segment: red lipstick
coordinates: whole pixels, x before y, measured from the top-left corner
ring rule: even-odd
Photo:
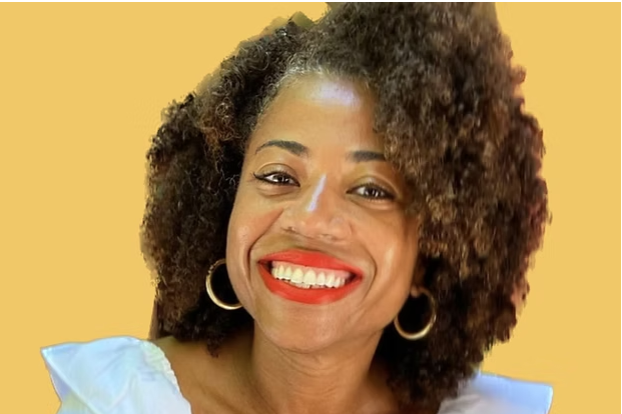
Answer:
[[[266,286],[271,292],[286,299],[307,304],[324,304],[336,301],[344,297],[353,291],[360,283],[362,279],[362,271],[354,266],[322,253],[299,250],[289,250],[268,255],[262,258],[259,262],[259,271]],[[270,263],[275,261],[286,262],[296,265],[331,270],[347,271],[352,275],[348,281],[344,286],[336,288],[304,288],[295,286],[285,281],[277,279],[270,272]]]

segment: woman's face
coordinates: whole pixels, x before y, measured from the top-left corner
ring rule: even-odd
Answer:
[[[405,214],[406,187],[389,163],[384,160],[382,140],[372,130],[373,100],[371,95],[354,83],[318,75],[306,75],[285,86],[266,110],[250,139],[229,227],[227,243],[227,267],[235,292],[246,310],[252,315],[261,331],[278,346],[301,351],[322,349],[334,344],[377,336],[398,312],[411,290],[417,253],[418,225],[416,218]]]

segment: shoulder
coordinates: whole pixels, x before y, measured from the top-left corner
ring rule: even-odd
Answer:
[[[148,412],[153,413],[175,412],[180,413],[190,413],[189,405],[182,397],[174,374],[162,350],[153,343],[135,338],[122,336],[100,339],[89,342],[75,342],[46,347],[40,350],[51,377],[53,385],[63,406],[69,405],[82,407],[80,413],[115,413],[124,414]],[[158,395],[157,404],[149,396]]]
[[[440,414],[547,414],[551,407],[553,392],[551,385],[542,383],[515,379],[493,374],[480,372],[464,386],[456,398],[445,401],[441,406]]]

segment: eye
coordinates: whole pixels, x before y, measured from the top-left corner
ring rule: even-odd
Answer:
[[[350,194],[358,195],[371,200],[394,200],[395,196],[390,192],[376,185],[372,185],[366,184],[357,187],[350,191]]]
[[[276,185],[285,185],[283,186],[292,185],[299,185],[297,181],[287,173],[280,171],[276,171],[274,172],[270,172],[262,174],[252,174],[256,179],[261,181]]]

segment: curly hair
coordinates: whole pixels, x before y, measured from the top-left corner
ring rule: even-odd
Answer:
[[[399,401],[406,405],[431,406],[456,393],[462,383],[473,375],[493,343],[508,340],[517,318],[511,296],[516,286],[523,283],[534,252],[540,247],[549,216],[546,183],[540,175],[544,146],[538,121],[523,110],[523,99],[516,91],[524,79],[524,70],[511,65],[512,51],[508,40],[480,4],[344,3],[313,24],[300,24],[291,19],[278,29],[241,44],[214,75],[181,102],[171,104],[148,152],[148,198],[142,228],[143,252],[156,273],[159,336],[172,335],[180,341],[203,341],[214,355],[230,334],[253,323],[246,311],[227,312],[214,305],[205,294],[204,281],[208,266],[225,255],[226,234],[248,137],[261,114],[283,83],[296,74],[322,71],[363,82],[376,96],[374,129],[384,140],[385,156],[404,177],[414,195],[409,210],[421,214],[419,257],[425,268],[424,284],[437,301],[437,322],[425,339],[405,342],[390,326],[385,329],[375,355],[388,366],[389,385]],[[425,311],[403,308],[400,318],[425,325]]]

